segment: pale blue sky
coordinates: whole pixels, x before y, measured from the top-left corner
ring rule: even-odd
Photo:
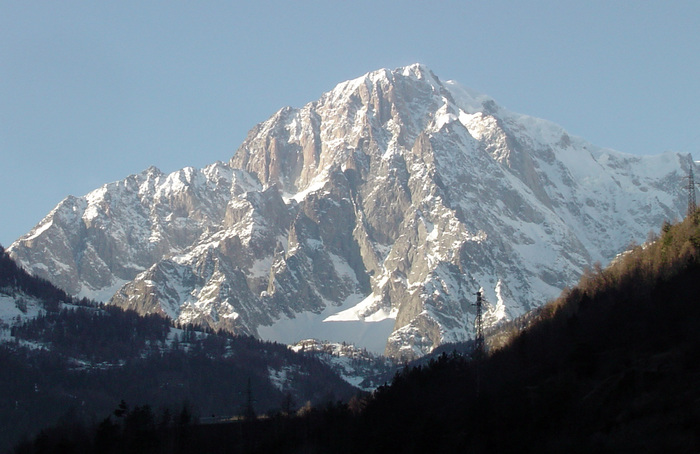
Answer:
[[[669,150],[700,154],[700,1],[352,1],[161,2],[155,1],[0,1],[0,154],[3,172],[0,181],[0,244],[5,246],[30,229],[66,195],[79,195],[154,165],[164,171],[228,160],[253,126],[286,105],[300,107],[345,80],[379,68],[393,68],[417,62],[426,63],[442,80],[454,79],[469,88],[486,93],[511,110],[545,118],[598,145],[636,154],[654,154]]]

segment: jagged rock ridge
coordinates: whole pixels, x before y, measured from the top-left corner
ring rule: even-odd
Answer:
[[[301,109],[285,108],[254,128],[228,163],[216,163],[199,170],[187,168],[167,176],[152,168],[81,197],[64,199],[40,224],[8,249],[23,266],[75,294],[97,297],[144,312],[160,312],[176,319],[287,342],[315,336],[348,340],[402,359],[423,355],[442,343],[465,340],[473,336],[473,294],[482,286],[490,304],[489,323],[519,315],[553,297],[596,261],[606,263],[633,241],[643,241],[649,231],[684,212],[682,179],[692,161],[674,152],[646,158],[598,148],[546,121],[510,112],[488,97],[441,80],[423,65],[413,65],[392,71],[380,70],[342,84]]]

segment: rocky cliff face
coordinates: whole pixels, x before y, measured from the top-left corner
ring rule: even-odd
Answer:
[[[352,341],[396,357],[409,358],[425,354],[441,343],[466,340],[473,335],[473,294],[482,287],[489,305],[488,323],[517,316],[555,296],[595,261],[608,262],[632,241],[641,242],[666,219],[681,218],[685,205],[682,179],[691,163],[686,156],[671,153],[650,157],[633,156],[595,147],[546,121],[509,112],[484,95],[475,94],[452,82],[442,82],[425,66],[415,65],[391,71],[381,70],[344,83],[301,109],[285,108],[254,128],[228,163],[216,163],[201,170],[187,168],[166,176],[152,169],[97,190],[81,198],[68,197],[34,229],[9,247],[11,255],[28,269],[75,294],[101,298],[144,312],[161,312],[173,318],[290,343],[313,336]]]

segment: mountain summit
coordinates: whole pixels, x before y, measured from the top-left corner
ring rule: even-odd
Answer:
[[[8,248],[11,256],[29,270],[74,294],[102,299],[145,313],[159,312],[185,323],[191,322],[289,343],[310,337],[349,341],[402,359],[424,355],[442,343],[468,340],[474,333],[473,294],[482,289],[489,304],[487,323],[515,317],[559,294],[564,287],[575,282],[588,265],[608,262],[633,241],[640,242],[665,220],[681,217],[686,208],[682,181],[692,163],[687,156],[669,152],[658,156],[634,156],[596,147],[549,122],[509,111],[487,96],[464,89],[453,81],[443,82],[422,64],[390,70],[383,69],[346,82],[301,108],[284,108],[254,128],[228,163],[217,162],[202,169],[185,168],[167,176],[154,168],[104,186],[81,198],[67,197],[30,232]]]

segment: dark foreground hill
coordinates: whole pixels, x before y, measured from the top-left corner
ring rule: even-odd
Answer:
[[[291,351],[286,345],[260,341],[251,337],[201,331],[192,326],[175,328],[170,321],[158,315],[142,316],[133,311],[73,298],[44,280],[31,276],[15,264],[0,247],[0,314],[19,314],[0,325],[0,452],[5,452],[20,441],[21,437],[38,436],[37,449],[52,451],[50,434],[69,432],[71,437],[87,434],[95,421],[103,421],[124,399],[129,411],[115,420],[129,425],[178,429],[197,420],[217,420],[239,415],[297,409],[307,402],[318,405],[328,401],[347,400],[357,391],[317,358]],[[58,424],[57,428],[40,432],[43,427]],[[106,452],[101,444],[97,452]],[[76,451],[85,452],[70,444]]]

